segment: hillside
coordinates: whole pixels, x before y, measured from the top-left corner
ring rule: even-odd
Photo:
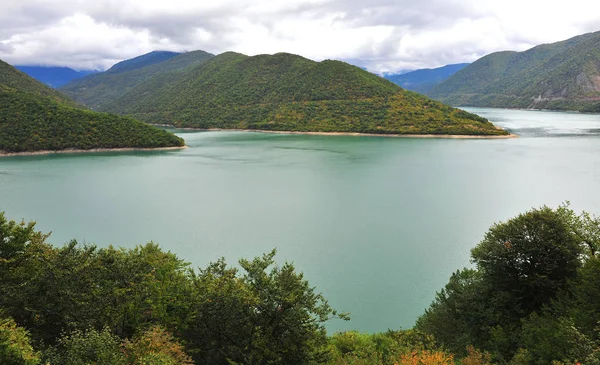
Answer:
[[[173,125],[179,127],[270,130],[285,131],[352,132],[386,134],[447,134],[470,135],[503,135],[507,133],[483,118],[447,106],[415,93],[407,91],[384,79],[346,63],[328,60],[318,63],[299,56],[284,53],[251,57],[230,52],[219,55],[204,63],[177,73],[162,73],[133,88],[117,99],[102,106],[100,110],[133,116],[147,122]]]
[[[600,103],[600,32],[581,35],[562,42],[538,46],[523,52],[497,52],[484,57],[461,70],[431,90],[428,95],[436,99],[453,105],[568,110],[591,110]]]
[[[51,89],[27,76],[6,63],[0,61],[0,152],[26,152],[50,150],[112,148],[150,148],[180,146],[184,144],[182,139],[172,134],[127,117],[123,117],[81,109],[72,102]]]
[[[460,64],[453,64],[431,69],[421,69],[401,74],[396,74],[386,75],[385,78],[408,90],[409,90],[421,93],[425,93],[429,91],[434,87],[470,64],[466,63],[462,63]]]
[[[215,56],[203,51],[196,51],[180,54],[169,52],[154,52],[118,63],[105,72],[75,80],[60,88],[60,91],[72,98],[72,99],[93,109],[100,109],[104,104],[121,96],[136,86],[158,74],[179,71],[199,64]]]
[[[67,67],[32,66],[17,66],[14,67],[25,73],[31,77],[51,87],[56,88],[64,85],[73,80],[81,78],[97,72],[98,71],[77,71]]]

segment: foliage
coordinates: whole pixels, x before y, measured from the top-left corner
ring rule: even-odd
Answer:
[[[40,362],[38,354],[34,350],[30,343],[29,333],[24,328],[17,326],[13,319],[0,317],[0,364],[7,365],[36,365]]]
[[[305,364],[324,361],[326,353],[327,341],[323,323],[333,317],[347,317],[331,308],[321,294],[317,294],[300,273],[296,273],[293,265],[274,266],[275,251],[250,261],[239,260],[244,275],[240,275],[238,269],[228,267],[223,260],[211,264],[194,278],[198,299],[192,323],[186,335],[189,341],[190,352],[198,363],[209,364],[227,364],[231,363],[252,364]]]
[[[483,352],[478,350],[472,346],[467,346],[467,356],[460,360],[460,365],[491,365],[491,354],[488,352]]]
[[[538,46],[523,52],[499,52],[488,55],[476,61],[433,88],[428,94],[434,98],[453,105],[544,109],[567,110],[578,110],[593,112],[598,110],[598,98],[600,94],[600,85],[597,80],[600,73],[598,66],[600,58],[600,32],[581,35],[561,42]]]
[[[556,210],[546,207],[531,210],[504,223],[494,224],[486,234],[482,242],[471,251],[472,258],[482,276],[482,280],[497,293],[493,298],[497,306],[496,310],[500,316],[499,320],[504,324],[511,324],[528,315],[539,310],[552,299],[556,297],[557,293],[566,287],[569,280],[574,278],[581,264],[580,257],[583,253],[583,246],[579,237],[575,234],[570,220],[574,213],[564,206]]]
[[[185,352],[182,345],[168,332],[163,328],[159,326],[154,326],[138,335],[131,341],[126,340],[124,346],[127,362],[136,365],[193,365],[191,358]]]
[[[34,341],[52,363],[74,364],[91,362],[120,363],[115,344],[126,338],[126,353],[132,363],[149,364],[189,363],[180,342],[199,364],[227,364],[234,362],[245,364],[303,364],[324,362],[328,356],[327,338],[323,323],[333,317],[348,318],[346,314],[338,314],[291,264],[275,265],[274,259],[275,251],[254,260],[240,260],[240,269],[228,267],[223,259],[196,273],[186,263],[152,243],[130,249],[99,248],[89,245],[79,245],[75,240],[62,247],[54,247],[45,242],[48,236],[36,231],[33,224],[9,222],[0,214],[0,270],[3,275],[0,281],[0,308],[31,332]]]
[[[345,365],[349,364],[356,365],[392,365],[398,363],[403,355],[416,351],[431,350],[436,350],[433,337],[414,330],[406,330],[404,331],[388,331],[384,333],[368,334],[352,331],[337,333],[330,337],[329,341],[330,345],[330,358],[327,364],[334,365]]]
[[[402,355],[397,365],[454,365],[454,360],[453,356],[442,351],[437,351],[421,350],[419,351],[414,351],[408,354]]]
[[[418,94],[405,91],[387,80],[342,62],[329,60],[318,63],[292,54],[263,55],[251,57],[229,52],[195,66],[175,72],[158,72],[124,94],[98,105],[100,110],[129,115],[150,123],[169,124],[178,127],[269,130],[287,131],[352,132],[386,134],[448,134],[503,135],[508,134],[485,119],[447,106]],[[176,60],[177,56],[164,64]]]
[[[536,313],[532,313],[527,319],[523,320],[520,343],[521,347],[526,349],[532,360],[528,363],[537,365],[548,364],[555,360],[571,363],[583,360],[593,353],[594,346],[593,342],[580,332],[574,325],[570,319],[562,317],[557,318],[551,314],[547,313],[540,315]]]
[[[84,330],[75,330],[69,334],[62,335],[57,341],[57,346],[48,348],[45,352],[45,361],[50,364],[89,365],[87,364],[110,365],[120,365],[124,364],[124,358],[121,351],[121,341],[106,328],[100,331],[92,329]]]
[[[437,294],[436,299],[417,322],[416,328],[435,337],[437,341],[457,355],[469,357],[464,351],[471,345],[490,352],[494,360],[501,363],[528,364],[549,363],[553,360],[563,361],[581,360],[590,355],[596,347],[594,329],[600,318],[596,286],[598,269],[596,254],[598,231],[597,218],[585,213],[577,216],[566,204],[556,209],[545,207],[531,210],[507,221],[493,225],[479,245],[472,250],[472,257],[477,269],[464,269],[453,274],[445,288]]]

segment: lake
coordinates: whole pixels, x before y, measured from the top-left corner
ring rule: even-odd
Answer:
[[[411,327],[454,271],[469,265],[469,253],[493,222],[505,220],[529,209],[546,204],[554,207],[568,199],[574,209],[600,214],[600,115],[470,108],[475,112],[522,136],[516,139],[480,140],[422,139],[342,136],[318,136],[231,132],[181,132],[190,148],[178,151],[112,153],[12,157],[0,159],[0,209],[11,219],[37,220],[39,230],[53,232],[49,242],[59,245],[73,239],[102,246],[113,245],[131,247],[152,240],[198,267],[224,256],[232,265],[239,258],[250,258],[277,248],[277,261],[291,260],[336,309],[351,312],[351,322],[333,321],[328,324],[329,331],[352,329],[371,332]]]

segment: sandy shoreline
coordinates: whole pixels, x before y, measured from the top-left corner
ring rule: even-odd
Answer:
[[[502,135],[455,135],[433,134],[383,134],[369,133],[347,132],[310,132],[288,131],[259,130],[249,129],[232,129],[212,128],[208,129],[198,128],[181,128],[163,124],[154,124],[154,125],[182,130],[211,131],[229,131],[252,132],[279,134],[289,134],[312,135],[337,136],[365,136],[382,137],[405,138],[428,138],[451,139],[503,139],[518,138],[519,136],[514,134]]]
[[[118,152],[143,151],[156,151],[177,150],[190,148],[186,146],[181,146],[179,147],[170,147],[148,148],[101,148],[85,150],[79,149],[51,150],[46,150],[26,152],[10,152],[0,151],[0,157],[23,156],[49,155],[52,154],[63,154],[86,153]]]

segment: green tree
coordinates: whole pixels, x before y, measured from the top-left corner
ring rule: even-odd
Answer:
[[[0,318],[0,364],[5,365],[36,365],[40,362],[38,354],[34,350],[30,343],[29,333],[24,328],[17,326],[17,325],[12,318]]]
[[[198,295],[196,310],[188,335],[190,352],[198,364],[305,364],[325,361],[327,350],[327,338],[323,323],[333,317],[347,318],[342,314],[338,315],[327,303],[321,294],[316,293],[300,272],[296,273],[294,266],[287,263],[280,267],[274,265],[275,251],[250,261],[241,259],[240,264],[244,272],[241,276],[236,268],[228,268],[223,260],[210,265],[195,278]]]
[[[121,340],[112,334],[108,328],[99,331],[92,329],[83,331],[76,330],[69,334],[64,335],[57,341],[57,345],[48,349],[45,354],[45,361],[53,365],[63,364],[74,365],[121,365],[125,364],[125,360],[121,350]]]
[[[582,262],[583,247],[581,239],[575,234],[572,223],[573,212],[563,205],[556,210],[546,207],[531,210],[504,223],[494,224],[486,234],[482,242],[471,251],[472,258],[482,276],[482,279],[492,291],[494,309],[502,312],[501,324],[516,322],[541,308],[557,295],[560,290],[565,289],[569,280],[575,277]]]

